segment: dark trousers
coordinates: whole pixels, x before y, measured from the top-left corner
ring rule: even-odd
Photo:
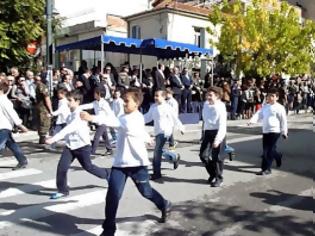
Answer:
[[[161,163],[163,148],[166,142],[169,138],[163,134],[159,134],[155,136],[155,146],[153,160],[153,174],[158,176],[161,175]]]
[[[231,114],[231,119],[235,119],[236,117],[238,107],[238,103],[239,97],[237,96],[233,96],[235,97],[232,97]]]
[[[192,111],[192,91],[189,89],[184,89],[182,92],[181,101],[181,105],[180,110],[181,108],[181,113],[186,113],[184,112],[191,113]]]
[[[92,174],[98,177],[103,179],[107,179],[108,177],[108,173],[106,169],[98,167],[92,164],[90,157],[91,151],[91,147],[92,146],[88,145],[74,150],[70,150],[68,147],[64,147],[61,157],[58,164],[57,171],[57,186],[58,192],[67,194],[68,192],[69,194],[69,188],[67,185],[67,175],[68,169],[69,169],[72,162],[76,159],[78,160],[83,169]]]
[[[223,179],[223,169],[224,155],[219,155],[222,144],[220,144],[217,148],[213,148],[212,146],[216,137],[218,130],[205,130],[200,149],[200,158],[202,162],[203,162],[208,173],[211,178],[222,179]]]
[[[278,140],[280,136],[280,133],[264,133],[263,136],[263,154],[262,163],[261,167],[262,171],[269,170],[271,170],[272,163],[275,158],[277,160],[281,158],[279,153],[276,150],[277,146],[276,145]]]
[[[11,130],[5,129],[1,129],[0,132],[0,150],[5,149],[3,148],[8,147],[13,153],[15,157],[20,164],[26,164],[27,162],[27,160],[23,153],[21,148],[20,147],[15,141],[12,136],[12,134]]]
[[[166,206],[166,200],[156,190],[152,188],[149,182],[149,176],[147,167],[141,166],[139,167],[131,167],[121,168],[113,167],[110,175],[109,184],[106,200],[105,214],[106,218],[103,223],[103,227],[104,231],[113,234],[116,230],[116,216],[119,203],[121,197],[124,189],[127,178],[129,177],[132,179],[141,195],[149,200],[154,203],[159,210],[163,210]]]
[[[100,137],[102,137],[104,141],[106,149],[108,150],[112,150],[111,144],[110,144],[107,132],[107,127],[104,125],[99,125],[96,130],[93,141],[92,148],[92,154],[96,154],[95,153],[100,141]]]
[[[175,143],[174,137],[173,133],[169,138],[168,140],[169,144],[170,147],[174,147]]]

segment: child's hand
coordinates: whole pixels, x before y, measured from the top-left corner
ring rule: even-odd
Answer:
[[[91,115],[87,112],[80,112],[80,118],[83,120],[88,121],[92,121],[93,120],[93,116]]]
[[[286,134],[284,134],[282,135],[283,139],[287,139],[288,137],[288,135]]]
[[[52,137],[46,137],[45,143],[49,145],[50,145],[54,142],[52,142]]]
[[[148,143],[149,146],[152,147],[155,145],[155,141],[153,137],[150,137],[150,141]]]
[[[218,148],[219,146],[219,144],[215,143],[213,143],[212,147],[214,148]]]
[[[29,131],[28,130],[24,125],[22,125],[18,128],[20,128],[21,132],[25,133]]]
[[[184,135],[184,131],[181,131],[181,135]]]

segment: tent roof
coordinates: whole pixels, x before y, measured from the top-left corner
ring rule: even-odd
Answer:
[[[211,49],[200,48],[195,45],[184,43],[182,43],[155,38],[141,40],[132,38],[124,38],[105,35],[100,36],[67,44],[58,46],[56,47],[56,51],[64,51],[77,49],[86,50],[96,50],[100,51],[102,43],[104,44],[104,50],[108,51],[124,53],[133,54],[140,54],[144,55],[155,56],[161,59],[178,58],[187,56],[206,55],[213,56],[213,50]]]

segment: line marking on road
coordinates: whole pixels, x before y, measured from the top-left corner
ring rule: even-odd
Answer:
[[[29,206],[15,210],[10,210],[0,213],[0,230],[4,228],[13,226],[22,219],[34,220],[38,219],[59,213],[66,213],[72,210],[75,210],[86,207],[99,204],[104,202],[106,193],[106,190],[100,190],[91,192],[57,200],[53,200],[40,204]]]
[[[43,181],[35,183],[27,184],[21,184],[21,186],[17,188],[9,188],[5,190],[0,192],[0,199],[17,196],[18,195],[25,194],[37,191],[44,188],[54,188],[56,187],[56,183],[55,179],[50,179],[52,180]]]
[[[32,169],[26,169],[18,170],[2,173],[0,175],[0,181],[1,181],[14,178],[22,177],[26,176],[33,175],[41,174],[43,172],[41,171],[36,169]]]

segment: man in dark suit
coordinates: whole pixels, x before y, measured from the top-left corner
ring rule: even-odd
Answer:
[[[158,68],[156,72],[155,73],[154,90],[154,91],[161,90],[165,90],[165,77],[164,72],[165,66],[162,64],[158,64]]]
[[[170,85],[174,94],[173,95],[177,102],[178,102],[180,108],[181,106],[181,101],[182,91],[184,88],[183,84],[181,80],[179,71],[179,67],[175,66],[173,70],[173,73],[170,78]]]
[[[187,68],[184,68],[182,72],[181,79],[184,89],[182,92],[181,101],[181,105],[180,109],[182,113],[188,112],[189,113],[193,112],[192,111],[192,91],[193,83],[191,75],[189,75],[188,70]]]

